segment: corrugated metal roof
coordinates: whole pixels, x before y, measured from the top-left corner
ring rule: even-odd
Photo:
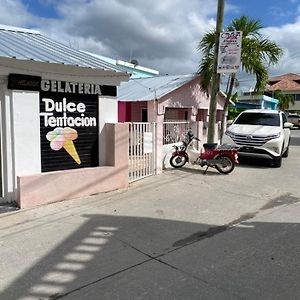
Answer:
[[[132,79],[127,82],[123,82],[118,89],[118,101],[147,101],[161,98],[163,96],[171,92],[187,83],[197,77],[194,73],[189,75],[176,75],[157,76],[148,78]]]
[[[64,45],[45,36],[36,31],[25,29],[0,25],[0,57],[13,58],[24,60],[31,60],[41,62],[62,64],[89,68],[106,70],[125,73],[124,69],[113,65],[92,56],[88,54]]]

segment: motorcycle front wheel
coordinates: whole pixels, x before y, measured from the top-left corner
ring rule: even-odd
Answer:
[[[217,161],[216,166],[215,166],[218,171],[223,174],[227,174],[231,173],[234,169],[235,167],[234,163],[229,157],[225,156],[220,156],[214,159],[218,160]]]
[[[172,156],[169,161],[171,166],[175,168],[179,168],[183,167],[186,163],[187,162],[187,158],[185,156],[175,155],[177,156]]]

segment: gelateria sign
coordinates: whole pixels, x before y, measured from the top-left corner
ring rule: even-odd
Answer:
[[[98,166],[98,135],[99,95],[106,95],[113,96],[115,92],[116,87],[102,86],[95,84],[87,84],[83,83],[42,80],[40,92],[40,113],[41,147],[42,171],[44,172]]]
[[[75,94],[75,93],[88,95],[93,94],[109,96],[116,96],[116,86],[101,85],[97,84],[85,83],[70,82],[66,81],[66,82],[51,80],[41,80],[41,90],[45,92],[49,92],[70,93]]]

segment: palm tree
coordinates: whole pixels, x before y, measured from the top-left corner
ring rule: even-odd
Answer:
[[[294,100],[293,96],[285,94],[280,90],[276,90],[273,92],[273,96],[274,98],[279,100],[278,107],[279,110],[285,110],[289,108],[290,104],[294,105],[295,104],[295,100]]]
[[[260,31],[263,27],[259,20],[250,19],[248,16],[241,16],[240,18],[234,19],[226,29],[226,31],[242,31],[241,67],[243,71],[256,77],[256,83],[254,92],[260,93],[264,91],[268,78],[268,67],[271,65],[275,65],[279,60],[283,53],[282,49],[274,42],[268,39],[263,37]],[[198,49],[203,53],[201,64],[200,62],[198,73],[202,76],[201,85],[204,91],[209,94],[210,83],[212,78],[215,37],[215,29],[205,34],[201,41],[199,42]],[[229,81],[226,100],[225,102],[223,119],[221,129],[221,139],[225,128],[226,114],[228,106],[232,93],[235,81],[236,73],[232,73],[229,77]]]

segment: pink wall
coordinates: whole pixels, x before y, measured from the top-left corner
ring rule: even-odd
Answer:
[[[152,100],[147,102],[145,101],[119,102],[119,122],[142,122],[142,109],[148,109],[148,122],[156,122],[156,114],[160,115],[166,112],[165,119],[172,120],[185,120],[186,110],[188,113],[188,120],[194,119],[190,117],[193,116],[195,121],[197,114],[200,110],[208,110],[209,108],[210,99],[202,90],[200,84],[200,77],[198,77],[193,80],[162,97],[158,101],[157,109],[156,106],[156,101]],[[217,110],[223,110],[225,98],[219,95],[217,102]],[[217,121],[221,118],[218,112]]]
[[[129,102],[120,102],[119,100],[118,105],[118,122],[124,123],[122,122],[130,122],[131,120],[131,103]]]
[[[118,122],[141,122],[142,120],[142,109],[146,109],[147,111],[147,103],[146,101],[126,102],[120,102],[119,100],[118,105]]]
[[[131,121],[134,122],[141,122],[142,120],[142,109],[147,109],[147,102],[145,101],[138,101],[136,102],[132,102],[131,109]]]
[[[189,108],[166,108],[165,113],[164,119],[167,120],[190,120],[191,109]]]
[[[209,109],[210,98],[202,91],[200,84],[200,77],[197,78],[175,90],[163,97],[159,99],[159,106],[160,106],[159,110],[161,110],[162,106],[167,107],[179,108],[183,107],[187,108],[189,107],[193,107],[197,110],[198,109]],[[224,101],[224,97],[219,96],[217,103],[217,109],[223,109]]]
[[[128,185],[128,124],[106,124],[107,128],[107,152],[109,155],[106,160],[108,166],[103,167],[89,168],[53,172],[38,174],[30,176],[24,176],[18,177],[18,204],[20,208],[26,208],[35,206],[64,200],[68,199],[81,197],[102,192],[110,191],[121,188],[126,188]]]

